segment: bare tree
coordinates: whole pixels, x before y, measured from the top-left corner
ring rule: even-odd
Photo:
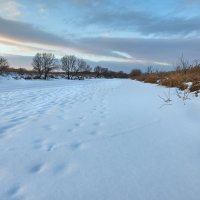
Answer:
[[[58,61],[55,57],[54,54],[48,53],[43,53],[43,65],[44,79],[47,79],[49,72],[55,70],[57,67],[58,69]]]
[[[77,60],[77,64],[79,71],[81,71],[82,72],[86,70],[87,64],[83,59],[79,59]]]
[[[101,74],[105,77],[108,72],[109,72],[108,68],[106,68],[102,67],[101,70]]]
[[[4,73],[9,67],[9,66],[8,62],[6,58],[0,56],[0,74]]]
[[[96,74],[96,78],[98,78],[106,75],[108,72],[109,71],[108,68],[105,68],[100,66],[96,66],[94,69],[94,73]]]
[[[34,56],[33,60],[32,65],[35,71],[36,70],[38,72],[40,79],[43,74],[44,74],[44,79],[47,79],[49,72],[57,68],[58,66],[58,62],[54,55],[55,54],[47,53],[38,53]]]
[[[179,59],[179,61],[176,68],[176,71],[181,71],[182,70],[185,74],[187,71],[188,68],[189,70],[190,65],[188,60],[184,58],[184,55],[182,54]]]
[[[65,55],[65,56],[61,58],[61,67],[63,71],[65,71],[66,74],[68,79],[71,79],[72,77],[72,73],[75,69],[76,68],[76,64],[77,58],[75,56],[71,55]]]
[[[94,69],[94,72],[96,76],[96,78],[99,78],[101,74],[101,67],[100,66],[96,66]]]
[[[85,68],[85,72],[88,73],[92,71],[92,70],[91,66],[87,64],[87,66]]]
[[[77,79],[83,79],[83,72],[86,70],[87,64],[83,59],[77,59],[77,63],[75,69],[75,73],[73,74],[77,77],[79,78]]]
[[[34,57],[32,63],[32,65],[34,70],[37,71],[37,72],[39,76],[39,78],[41,78],[43,74],[43,55],[41,53],[37,53]]]

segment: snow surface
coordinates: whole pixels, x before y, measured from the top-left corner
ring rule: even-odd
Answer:
[[[128,80],[112,79],[114,80],[94,80],[76,81],[58,80],[50,81],[0,80],[0,200],[200,200],[200,133],[199,129],[200,113],[200,99],[192,97],[185,105],[176,95],[175,91],[171,90],[172,106],[164,106],[161,97],[168,89],[154,85]]]

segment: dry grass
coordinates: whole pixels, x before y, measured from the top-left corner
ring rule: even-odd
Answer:
[[[160,76],[157,74],[150,74],[145,78],[144,82],[147,83],[159,83]]]
[[[190,85],[190,90],[191,92],[200,91],[200,82],[193,82],[191,86]]]
[[[145,82],[146,83],[153,83],[168,87],[175,87],[180,89],[181,90],[189,89],[192,92],[196,91],[200,91],[200,65],[195,66],[185,69],[180,69],[175,71],[165,72],[146,73],[140,74],[142,75],[134,76],[133,79],[134,79]],[[188,89],[188,82],[191,82],[192,84]]]

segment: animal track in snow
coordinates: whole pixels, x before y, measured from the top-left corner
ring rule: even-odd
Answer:
[[[47,151],[54,151],[56,147],[56,145],[52,144],[51,144],[47,146]]]
[[[9,190],[8,188],[7,195],[9,198],[11,198],[9,197],[13,198],[20,194],[20,193],[22,190],[22,189],[19,185],[16,185],[12,186]]]
[[[67,133],[69,133],[73,132],[74,129],[72,128],[68,129],[67,128]]]
[[[45,142],[45,140],[39,139],[38,139],[34,141],[33,144],[33,148],[37,150],[41,150]]]
[[[87,144],[79,142],[74,142],[76,143],[72,143],[70,146],[73,151],[86,149],[88,146]]]
[[[44,130],[45,129],[49,131],[56,131],[57,130],[57,126],[55,125],[46,125],[48,126],[44,126]]]
[[[53,170],[54,174],[59,175],[59,174],[63,174],[66,170],[67,169],[67,165],[64,163],[60,163],[62,164],[57,164],[54,168]]]
[[[99,122],[95,122],[93,125],[97,127],[99,127],[103,125],[103,123]]]
[[[95,131],[91,131],[89,134],[93,136],[99,136],[103,134],[101,131],[97,131],[93,130]]]
[[[32,174],[39,173],[45,168],[44,164],[39,164],[41,163],[37,164],[36,164],[31,167],[30,171]]]
[[[76,123],[75,122],[74,127],[80,127],[81,125],[81,123]]]

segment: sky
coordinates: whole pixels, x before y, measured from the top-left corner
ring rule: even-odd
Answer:
[[[92,66],[99,65],[110,68],[117,71],[121,70],[125,71],[129,71],[134,68],[142,68],[150,66],[163,70],[165,70],[175,67],[179,59],[182,55],[191,62],[196,59],[200,59],[200,0],[97,0],[0,0],[0,56],[5,56],[13,67],[31,67],[31,61],[33,56],[38,52],[54,53],[59,58],[65,55],[75,55],[88,61]]]

